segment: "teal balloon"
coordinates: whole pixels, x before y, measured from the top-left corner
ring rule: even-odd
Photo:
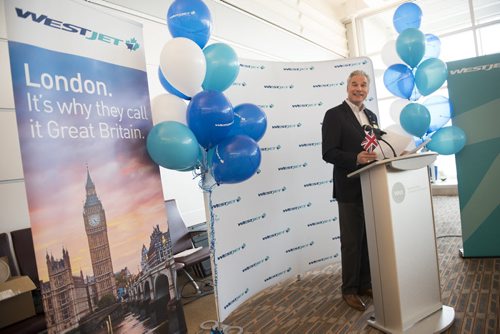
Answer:
[[[229,45],[222,43],[216,43],[208,46],[203,49],[203,52],[205,56],[207,69],[206,70],[206,74],[201,87],[205,90],[213,90],[222,92],[231,86],[237,77],[239,73],[240,64],[236,53]]]
[[[400,114],[400,123],[403,129],[410,134],[417,137],[422,137],[426,133],[428,128],[430,124],[431,118],[430,114],[428,110],[424,105],[417,103],[410,103],[405,106],[402,110]]]
[[[447,71],[447,67],[445,63],[439,59],[435,58],[431,58],[422,62],[417,68],[415,75],[415,83],[418,89],[422,95],[426,96],[434,92],[442,86],[446,80],[448,75]]]
[[[203,150],[200,145],[199,148],[199,150],[198,157],[194,165],[190,167],[188,167],[184,169],[178,169],[178,171],[192,171],[202,166],[203,158]]]
[[[406,64],[412,68],[418,65],[422,59],[425,53],[425,36],[419,29],[413,28],[409,28],[401,32],[396,41],[396,50],[399,56]]]
[[[426,146],[429,149],[443,155],[451,155],[459,152],[465,145],[467,138],[465,132],[460,128],[456,126],[450,126],[448,127],[444,127],[438,130],[432,135],[431,140]]]
[[[185,171],[193,169],[197,165],[199,154],[199,145],[193,132],[185,125],[181,123],[173,121],[166,121],[157,124],[152,128],[147,137],[146,143],[148,152],[152,160],[161,167],[181,171]]]

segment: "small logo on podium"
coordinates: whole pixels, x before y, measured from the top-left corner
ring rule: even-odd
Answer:
[[[392,196],[393,200],[397,203],[400,203],[404,201],[405,197],[405,189],[404,185],[400,182],[397,182],[393,185],[392,190]]]

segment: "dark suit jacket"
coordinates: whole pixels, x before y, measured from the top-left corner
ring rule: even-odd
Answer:
[[[362,151],[361,143],[365,137],[365,133],[348,104],[344,101],[343,103],[327,111],[324,117],[322,128],[322,154],[323,158],[326,162],[334,164],[333,177],[334,181],[333,196],[340,202],[362,202],[361,186],[359,177],[351,178],[346,178],[348,174],[365,165],[357,165],[357,154]],[[377,124],[377,118],[375,114],[369,110],[365,108],[365,113],[371,125]]]

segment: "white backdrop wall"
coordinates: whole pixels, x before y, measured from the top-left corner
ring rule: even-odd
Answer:
[[[247,181],[231,185],[224,184],[213,188],[211,198],[213,220],[209,223],[214,248],[214,275],[216,282],[218,307],[222,321],[243,302],[261,290],[302,273],[322,267],[339,259],[340,250],[337,203],[332,199],[332,166],[322,161],[321,146],[321,124],[326,110],[342,102],[346,97],[346,80],[350,72],[356,69],[363,69],[373,78],[373,67],[368,57],[344,60],[301,63],[289,63],[240,60],[240,73],[234,84],[225,93],[234,106],[243,103],[252,103],[261,107],[266,114],[268,123],[266,134],[259,142],[262,154],[262,161],[258,172]],[[375,88],[373,82],[366,106],[378,114]]]

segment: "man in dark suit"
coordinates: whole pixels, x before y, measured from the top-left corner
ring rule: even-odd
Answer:
[[[375,152],[368,152],[363,150],[361,144],[365,136],[363,125],[378,127],[376,115],[364,107],[363,103],[368,94],[370,79],[365,72],[357,70],[350,74],[347,81],[347,99],[341,104],[327,111],[322,124],[322,153],[324,161],[334,164],[333,177],[333,197],[337,199],[339,210],[340,238],[341,244],[342,272],[342,290],[343,298],[349,306],[361,311],[366,310],[366,305],[360,297],[364,295],[372,297],[371,282],[361,187],[359,177],[347,178],[348,174],[375,160],[377,156]]]

